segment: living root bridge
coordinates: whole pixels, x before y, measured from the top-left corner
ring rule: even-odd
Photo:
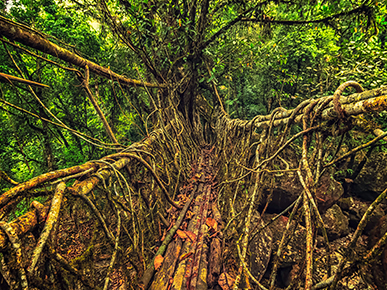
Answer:
[[[2,216],[6,215],[4,211],[7,204],[15,200],[21,195],[31,191],[30,195],[34,195],[32,189],[41,187],[53,189],[54,184],[60,182],[78,178],[82,181],[75,182],[72,186],[66,189],[75,196],[85,196],[98,186],[101,181],[105,182],[118,171],[122,169],[133,161],[138,160],[148,168],[153,175],[155,174],[149,164],[136,153],[139,148],[143,148],[152,144],[158,134],[153,134],[150,138],[146,139],[142,144],[136,144],[132,146],[133,153],[126,152],[109,155],[101,159],[101,161],[89,162],[82,165],[72,167],[47,173],[36,177],[26,182],[18,184],[0,196],[0,207],[2,210]],[[23,236],[35,228],[40,223],[44,223],[48,213],[49,205],[43,206],[36,202],[31,205],[35,208],[26,214],[12,221],[10,225],[18,236]],[[7,239],[3,232],[0,231],[0,251],[5,249]],[[104,162],[112,159],[116,161],[107,166]],[[159,183],[163,188],[163,192],[166,193],[166,190],[162,183],[157,179]],[[130,164],[134,167],[136,165]]]
[[[364,215],[353,237],[349,241],[342,263],[336,265],[334,257],[338,254],[328,237],[323,218],[326,209],[332,206],[325,199],[328,185],[337,189],[340,185],[332,177],[334,165],[377,143],[387,135],[379,129],[372,127],[379,137],[348,151],[352,127],[358,123],[350,116],[387,109],[386,87],[339,98],[342,115],[334,107],[332,97],[303,101],[295,110],[275,109],[269,116],[258,116],[251,121],[232,120],[222,115],[213,122],[206,135],[200,135],[202,122],[195,124],[195,134],[187,130],[183,119],[177,116],[161,129],[155,131],[147,138],[123,151],[82,165],[47,173],[22,183],[3,177],[14,186],[0,196],[0,216],[7,219],[21,201],[30,202],[30,197],[41,196],[48,198],[44,204],[33,200],[30,211],[14,220],[0,223],[0,250],[3,258],[0,279],[0,288],[75,289],[74,285],[87,289],[116,289],[122,284],[135,289],[139,287],[157,289],[204,289],[221,286],[236,289],[249,286],[274,290],[282,278],[286,260],[293,252],[291,278],[287,289],[310,289],[342,283],[342,278],[368,266],[361,262],[376,258],[387,239],[385,234],[370,250],[358,249],[357,241],[375,208],[385,198],[386,190],[378,197]],[[281,185],[291,188],[298,186],[292,202],[284,208],[271,207],[271,214],[265,213],[277,197]],[[354,251],[365,254],[357,260],[350,254]],[[315,241],[321,232],[323,248]],[[255,129],[262,129],[262,134],[258,134]],[[163,116],[169,120],[166,112]]]
[[[265,129],[269,127],[271,118],[274,118],[274,122],[272,123],[272,127],[278,127],[289,123],[301,124],[308,106],[309,105],[313,104],[312,113],[315,114],[324,121],[337,119],[339,116],[333,105],[333,96],[328,96],[317,99],[309,99],[301,103],[297,108],[290,110],[284,110],[279,111],[274,115],[258,116],[249,121],[237,120],[239,119],[230,120],[230,126],[236,126],[241,129],[251,130],[251,128],[258,129]],[[376,89],[341,97],[340,102],[343,106],[343,110],[346,112],[347,116],[355,116],[360,114],[364,114],[383,111],[387,109],[387,86]],[[224,114],[222,118],[227,118]]]
[[[383,87],[378,89],[356,93],[346,97],[339,96],[344,88],[357,84],[350,82],[341,85],[334,95],[317,99],[305,100],[292,110],[277,108],[269,115],[255,117],[252,121],[234,120],[219,112],[218,117],[213,123],[216,147],[215,154],[219,156],[219,191],[218,204],[222,217],[231,229],[235,230],[238,234],[233,235],[225,230],[225,236],[232,236],[238,241],[232,246],[238,249],[236,254],[240,261],[240,267],[236,270],[234,289],[238,289],[240,281],[248,277],[263,289],[276,289],[279,283],[278,272],[291,252],[299,252],[303,254],[290,262],[298,264],[286,289],[320,289],[320,284],[335,290],[337,281],[357,269],[366,270],[367,266],[362,263],[363,259],[355,259],[350,255],[354,251],[359,251],[355,242],[348,243],[344,260],[353,264],[347,268],[344,263],[340,263],[341,271],[334,272],[333,267],[338,265],[332,262],[336,254],[332,249],[332,241],[328,240],[327,227],[322,218],[326,208],[333,205],[326,205],[326,188],[336,170],[328,171],[328,166],[348,164],[349,160],[362,160],[364,157],[355,156],[357,152],[375,144],[387,135],[379,129],[377,123],[365,120],[360,125],[356,115],[385,111],[387,107],[387,88]],[[249,243],[253,237],[259,237],[269,225],[285,215],[286,222],[280,236],[266,252],[273,252],[273,262],[269,279],[264,279],[260,276],[251,272],[252,266],[248,264],[246,252],[250,249]],[[297,191],[300,195],[282,211],[262,225],[257,224],[252,230],[250,226],[256,215],[255,209],[258,204],[263,211],[259,214],[264,215],[272,199],[276,200],[275,191],[279,194],[295,184],[299,184]],[[358,134],[366,128],[364,136],[368,136],[371,131],[378,136],[366,144],[354,146],[351,130],[355,128]],[[322,233],[325,256],[316,255],[314,248],[317,230]],[[297,240],[296,228],[304,231],[305,235],[301,240]],[[334,107],[334,99],[339,100],[343,115]],[[370,213],[375,209],[371,206],[370,211],[363,216],[362,221],[367,221]],[[322,259],[326,261],[324,265],[316,266],[314,261]],[[287,246],[296,240],[295,245],[302,245],[301,249]],[[232,225],[235,219],[244,220],[243,224]],[[365,225],[361,223],[356,231],[362,232]],[[378,244],[379,249],[385,240],[381,238]],[[298,134],[290,135],[292,128]],[[370,250],[364,258],[372,255]],[[331,278],[324,280],[324,275]],[[314,281],[320,281],[314,285]]]
[[[117,275],[114,264],[123,264],[134,265],[136,273],[141,273],[142,269],[136,267],[141,259],[139,246],[147,242],[142,235],[144,226],[151,231],[150,235],[157,236],[157,226],[153,217],[163,217],[169,205],[178,209],[182,207],[168,195],[176,191],[176,184],[165,180],[177,179],[176,175],[186,176],[186,167],[181,162],[187,159],[183,154],[185,149],[174,152],[177,143],[166,149],[167,143],[160,136],[168,133],[157,129],[141,142],[133,145],[122,152],[107,156],[99,160],[91,161],[82,165],[47,173],[23,183],[18,183],[9,179],[15,186],[0,196],[1,214],[4,217],[21,201],[37,195],[52,197],[44,205],[36,201],[32,202],[30,211],[9,223],[4,223],[0,235],[0,250],[6,259],[1,263],[6,266],[10,260],[9,267],[4,267],[1,273],[5,282],[0,288],[19,284],[22,278],[24,288],[34,285],[40,289],[50,288],[41,278],[42,267],[46,262],[56,268],[54,276],[66,275],[67,287],[73,287],[77,280],[88,289],[100,289],[98,284],[110,285],[110,274]],[[92,277],[85,278],[80,270],[88,267],[90,259],[83,256],[91,252],[99,251],[102,259],[106,254],[106,245],[112,252],[112,259],[107,271]],[[36,242],[31,234],[42,226],[45,228]],[[64,245],[71,243],[80,252],[74,256]],[[178,171],[164,162],[171,159],[178,158],[172,167],[178,167]],[[97,254],[95,263],[91,267],[96,271],[101,260]],[[71,238],[67,234],[76,228],[76,239]],[[153,190],[143,189],[143,184],[150,184]],[[24,247],[28,247],[29,251],[20,251]],[[17,260],[12,259],[15,254],[18,256]],[[166,165],[156,167],[156,163]],[[196,154],[193,149],[189,155]],[[50,251],[41,251],[46,247]],[[82,228],[86,224],[90,225],[86,228]],[[116,262],[119,256],[121,262]],[[23,271],[29,267],[30,271]],[[181,137],[187,133],[182,132]],[[129,172],[130,182],[127,176]],[[69,222],[71,226],[65,226]]]

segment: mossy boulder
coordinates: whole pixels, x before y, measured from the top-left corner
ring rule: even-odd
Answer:
[[[348,234],[349,232],[349,221],[347,217],[345,216],[340,208],[337,204],[336,204],[327,210],[323,217],[323,219],[328,236],[329,240],[334,240],[338,238],[342,237]]]

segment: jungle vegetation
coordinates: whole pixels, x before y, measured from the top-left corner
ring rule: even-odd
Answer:
[[[387,126],[386,101],[387,65],[387,1],[367,0],[278,0],[272,1],[192,0],[5,0],[0,4],[0,161],[1,179],[0,214],[2,233],[0,238],[4,283],[12,289],[53,289],[109,289],[115,279],[133,289],[150,284],[154,273],[154,259],[159,250],[168,247],[163,241],[170,231],[190,197],[184,189],[202,158],[202,147],[210,152],[216,181],[216,203],[223,222],[223,247],[230,249],[225,258],[234,260],[226,267],[236,280],[232,287],[237,289],[250,278],[247,262],[249,239],[261,230],[255,226],[254,216],[265,207],[264,188],[275,186],[279,176],[292,174],[298,178],[304,189],[286,216],[306,228],[304,261],[296,282],[307,290],[319,283],[334,290],[341,278],[362,270],[362,265],[376,259],[385,242],[382,237],[377,247],[364,254],[365,260],[357,259],[351,254],[373,208],[365,215],[334,273],[328,264],[326,280],[314,281],[313,249],[318,231],[325,232],[314,193],[324,171],[335,177],[343,161],[359,157],[370,145],[383,152]],[[99,273],[91,257],[102,252],[108,254],[110,263]],[[270,277],[258,287],[275,288],[276,271],[280,258],[275,261]],[[76,247],[64,237],[66,231],[73,235],[74,230],[82,233]],[[379,204],[387,194],[385,190],[373,203]],[[354,138],[353,131],[362,132],[360,138]],[[324,234],[324,240],[329,254],[329,241]]]

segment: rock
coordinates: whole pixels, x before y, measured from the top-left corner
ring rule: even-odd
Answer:
[[[350,217],[350,226],[354,228],[356,228],[361,219],[367,210],[369,206],[370,205],[366,203],[356,199],[354,199],[351,208],[349,209]],[[382,205],[378,205],[372,214],[364,230],[364,233],[367,234],[371,231],[374,226],[385,214],[382,208]]]
[[[316,190],[316,197],[318,205],[320,212],[324,212],[333,205],[340,199],[344,192],[344,190],[340,182],[336,181],[327,170],[321,177],[318,186]]]
[[[297,273],[298,265],[299,263],[303,263],[304,259],[303,253],[305,252],[306,229],[300,225],[297,225],[294,234],[288,243],[284,246],[281,257],[281,264],[279,265],[277,278],[276,281],[276,285],[279,287],[287,287],[294,278],[295,273]],[[269,227],[273,235],[273,250],[272,248],[273,254],[277,252],[279,244],[288,222],[288,217],[282,216],[271,224]],[[265,215],[265,221],[268,222],[275,214],[271,215]],[[269,267],[267,275],[270,275],[272,264],[272,262]],[[292,229],[295,225],[294,221],[291,224]],[[290,230],[290,234],[294,231]]]
[[[352,197],[348,197],[346,198],[340,198],[337,203],[340,208],[345,211],[349,211],[349,210],[352,206],[354,202],[353,198]]]
[[[285,288],[289,286],[292,280],[295,279],[295,274],[297,273],[297,269],[299,268],[297,264],[291,264],[289,265],[284,267],[280,267],[278,270],[277,275],[276,285],[281,288]]]
[[[385,245],[382,250],[382,253],[379,259],[370,265],[371,270],[373,275],[373,279],[375,283],[378,287],[378,289],[384,289],[384,287],[387,283],[387,246]],[[374,227],[370,232],[368,245],[368,249],[371,249],[383,236],[387,231],[387,216],[382,216],[379,220]]]
[[[261,231],[253,238],[249,244],[250,260],[250,273],[254,276],[259,282],[266,271],[266,270],[270,260],[272,249],[272,234],[271,229],[267,227]],[[252,218],[252,225],[255,225],[259,222],[260,227],[264,226],[264,223],[257,211]],[[253,281],[250,281],[251,284],[254,284]]]
[[[313,267],[313,281],[323,281],[327,279],[328,275],[328,259],[325,245],[324,247],[320,247],[314,248],[313,255],[314,262]],[[347,247],[353,235],[353,232],[343,237],[330,242],[330,248],[331,254],[329,263],[331,263],[333,272],[335,272],[339,263],[343,258],[343,252]],[[359,289],[372,289],[376,290],[375,288],[371,288],[367,287],[367,284],[363,280],[364,272],[362,269],[361,274],[357,273],[352,274],[351,276],[341,280],[335,288],[336,290]],[[356,244],[356,254],[365,253],[366,245],[364,241],[365,236],[360,236]],[[293,288],[296,289],[301,289],[299,288]]]
[[[260,204],[260,209],[261,211],[266,204],[267,198],[270,194],[271,190],[273,191],[270,202],[266,210],[266,213],[278,213],[284,210],[296,200],[301,193],[303,189],[296,172],[290,172],[277,174],[275,176],[274,188],[272,190],[268,184],[263,189],[263,197]],[[280,155],[288,163],[280,162],[277,164],[279,169],[283,170],[291,168],[297,168],[299,163],[298,158],[298,154],[294,149],[290,147],[286,147]]]
[[[266,212],[271,213],[275,212],[278,213],[284,210],[296,200],[301,193],[303,189],[301,184],[296,174],[292,173],[293,174],[282,175],[284,176],[277,177],[274,186],[273,191],[270,202],[267,208]],[[271,188],[265,188],[264,191],[263,199],[261,203],[261,207],[262,209],[265,205],[268,197],[271,191]]]
[[[294,202],[302,192],[303,188],[296,174],[287,174],[277,178],[273,189],[273,193],[271,197],[271,201],[267,208],[267,212],[270,213],[276,212],[277,213],[281,212]],[[316,198],[318,207],[321,213],[325,212],[329,208],[338,201],[343,194],[344,190],[341,184],[333,178],[327,170],[322,176],[316,189]],[[269,196],[271,189],[266,187],[264,190],[264,197],[261,204],[261,208],[265,207],[267,197]]]
[[[350,194],[358,196],[366,200],[372,201],[386,188],[387,172],[385,169],[387,166],[387,153],[375,152],[368,160],[358,176],[356,178],[350,188]]]
[[[304,227],[298,224],[290,241],[288,242],[283,250],[284,255],[282,256],[282,260],[283,264],[287,266],[298,262],[303,259],[301,253],[305,250],[306,230]],[[273,235],[273,250],[272,248],[273,253],[277,253],[279,243],[286,228],[289,218],[282,216],[274,221],[269,227]],[[265,215],[265,221],[268,222],[275,214],[271,215]],[[294,219],[291,224],[291,228],[290,233],[292,233],[295,225]]]
[[[358,224],[360,220],[357,216],[356,214],[350,213],[349,216],[349,226],[354,229],[356,229]]]
[[[349,223],[348,219],[343,213],[340,208],[337,204],[336,204],[329,208],[323,216],[323,220],[326,228],[328,237],[330,240],[334,240],[348,234],[349,232]]]

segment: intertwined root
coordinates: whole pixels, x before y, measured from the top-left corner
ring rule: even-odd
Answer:
[[[208,184],[199,192],[210,195],[204,198],[203,209],[194,213],[201,220],[194,237],[207,236],[203,218],[214,218],[214,208],[218,208],[224,225],[221,235],[215,237],[223,247],[222,266],[222,281],[228,277],[236,280],[230,285],[235,289],[251,282],[263,289],[274,289],[287,242],[295,238],[296,227],[305,227],[305,242],[302,246],[304,259],[288,288],[303,284],[306,289],[319,289],[327,284],[333,289],[343,275],[349,275],[378,256],[387,239],[385,235],[360,259],[354,257],[353,252],[357,250],[357,241],[374,209],[385,198],[386,190],[375,200],[364,215],[343,254],[335,272],[332,268],[331,249],[315,193],[321,178],[330,167],[387,136],[374,127],[376,138],[351,150],[345,150],[345,133],[350,131],[355,123],[350,116],[387,109],[386,88],[341,97],[339,110],[332,101],[339,98],[331,97],[304,101],[294,110],[276,109],[268,116],[258,116],[251,121],[231,120],[221,112],[211,120],[197,119],[195,124],[188,126],[178,114],[159,113],[160,128],[143,141],[115,154],[77,166],[48,173],[19,184],[13,182],[14,187],[0,196],[1,216],[3,220],[14,212],[18,203],[29,201],[36,196],[43,196],[42,203],[33,201],[29,212],[10,222],[0,223],[0,249],[2,253],[2,287],[35,287],[43,289],[55,287],[105,289],[125,283],[134,287],[142,277],[143,285],[151,285],[153,275],[148,275],[161,248],[166,250],[170,241],[178,242],[170,229],[185,231],[183,220],[196,191],[183,194],[186,180],[201,181],[192,174],[203,146],[210,142],[212,175],[218,185]],[[255,237],[263,234],[269,236],[263,217],[272,197],[272,189],[276,182],[290,178],[297,179],[302,189],[294,203],[271,220],[270,224],[282,216],[287,218],[286,226],[274,255],[270,276],[262,280],[263,273],[251,271],[249,245]],[[321,281],[317,280],[313,266],[313,251],[318,230],[322,232],[326,255],[326,272],[328,279]],[[205,257],[212,245],[211,239],[205,242],[197,240],[193,252],[191,269],[204,269],[198,257]],[[198,287],[200,279],[190,273],[184,280]],[[160,276],[160,271],[154,282],[161,281],[168,287],[176,283]],[[178,263],[188,262],[192,258],[179,256]],[[263,210],[257,215],[257,205]],[[345,112],[344,117],[340,112],[340,107]]]

